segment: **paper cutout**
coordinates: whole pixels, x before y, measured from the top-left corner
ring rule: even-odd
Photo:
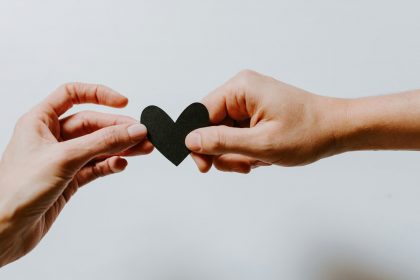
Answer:
[[[148,138],[157,149],[169,160],[175,165],[177,166],[191,153],[185,145],[185,138],[190,132],[198,128],[204,127],[209,125],[209,114],[207,109],[202,103],[193,103],[184,110],[175,122],[161,109],[159,107],[152,105],[145,108],[141,115],[141,123],[145,125],[148,131]]]

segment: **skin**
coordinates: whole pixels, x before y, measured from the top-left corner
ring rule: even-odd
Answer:
[[[146,128],[130,117],[87,111],[74,114],[65,118],[59,118],[74,105],[85,103],[91,103],[121,108],[128,104],[127,98],[104,86],[87,84],[66,84],[59,88],[42,102],[20,118],[16,125],[12,138],[3,155],[0,164],[0,267],[23,256],[36,246],[47,232],[65,205],[79,188],[98,178],[123,171],[127,165],[127,161],[122,157],[150,153],[154,147],[146,138]]]
[[[356,99],[343,99],[319,96],[252,71],[247,70],[241,72],[201,101],[208,109],[213,126],[196,130],[189,134],[185,140],[200,171],[207,172],[213,164],[218,170],[245,173],[249,173],[252,168],[271,165],[294,166],[309,164],[322,158],[349,151],[364,150],[420,150],[420,90],[391,95]],[[154,147],[146,138],[146,128],[130,117],[86,111],[63,118],[62,115],[74,105],[82,103],[92,103],[120,108],[127,104],[127,98],[104,86],[85,84],[66,84],[58,89],[19,120],[11,140],[0,162],[0,267],[23,256],[36,246],[49,229],[65,205],[78,188],[100,177],[120,172],[128,165],[123,157],[150,153]]]
[[[193,152],[192,156],[201,172],[207,172],[213,164],[218,170],[243,173],[248,173],[255,167],[272,165],[291,166],[305,165],[326,157],[349,151],[364,150],[420,150],[420,90],[391,95],[353,99],[343,99],[320,96],[289,85],[267,76],[252,71],[246,70],[241,72],[203,99],[202,103],[208,108],[213,126],[196,130],[186,136],[186,145]]]

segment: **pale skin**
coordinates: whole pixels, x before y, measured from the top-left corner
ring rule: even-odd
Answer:
[[[252,71],[247,70],[241,72],[203,99],[203,104],[208,108],[212,126],[191,132],[185,141],[200,171],[207,172],[213,166],[222,171],[248,173],[255,167],[272,165],[291,166],[305,165],[326,157],[349,151],[364,150],[420,150],[420,90],[390,95],[355,99],[344,99],[320,96],[292,86]],[[107,87],[87,84],[66,84],[58,89],[19,120],[11,140],[0,161],[0,267],[23,256],[36,246],[51,226],[65,205],[78,188],[100,177],[123,171],[128,163],[123,157],[150,153],[154,147],[146,138],[146,128],[130,117],[94,112],[80,112],[65,118],[60,116],[74,105],[82,103],[94,103],[119,108],[124,107],[128,101],[125,97]]]
[[[186,143],[200,171],[207,172],[213,164],[218,170],[244,173],[248,173],[255,167],[271,165],[292,166],[305,165],[326,157],[349,151],[364,150],[420,150],[420,90],[390,95],[355,99],[334,98],[317,95],[249,70],[241,72],[206,97],[202,101],[209,111],[212,126],[194,131],[187,136]]]
[[[81,187],[98,178],[123,171],[127,165],[127,160],[122,157],[150,153],[154,146],[146,139],[147,129],[132,117],[88,111],[76,113],[66,118],[60,116],[74,105],[82,103],[91,103],[121,108],[127,105],[127,98],[104,86],[85,84],[67,84],[62,86],[27,113],[18,121],[11,140],[4,153],[0,163],[0,267],[23,256],[36,246],[49,229],[71,196]]]

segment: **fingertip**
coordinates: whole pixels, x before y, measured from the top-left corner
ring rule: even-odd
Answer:
[[[250,173],[252,169],[251,170],[251,166],[243,166],[245,167],[240,167],[242,168],[238,171],[236,172],[243,174],[248,174]]]
[[[109,162],[110,168],[111,169],[113,173],[118,173],[124,171],[128,164],[128,161],[125,159],[121,157],[114,157],[108,160],[111,162]]]
[[[147,136],[147,129],[145,125],[139,123],[135,123],[127,128],[127,131],[131,139],[135,140],[136,141],[141,140]]]
[[[114,97],[112,101],[112,104],[109,105],[116,108],[123,108],[127,106],[129,101],[128,98],[123,95],[119,94],[120,93],[115,92]]]
[[[109,105],[116,108],[121,108],[126,107],[129,101],[129,99],[125,96],[117,91],[109,87],[101,85],[100,85],[96,88],[98,88],[98,91],[102,89],[104,90],[105,94],[107,94],[109,98],[110,103]]]
[[[142,145],[142,149],[144,153],[145,154],[149,154],[154,150],[154,146],[149,140],[145,140]]]
[[[199,154],[192,153],[191,155],[198,168],[201,173],[207,173],[211,168],[213,159],[212,156],[203,155]]]
[[[123,108],[127,106],[129,102],[129,99],[126,97],[122,95],[121,95],[119,103],[116,106],[119,108]]]
[[[185,144],[190,151],[196,152],[200,151],[202,146],[201,138],[201,134],[196,130],[188,134],[185,140]]]

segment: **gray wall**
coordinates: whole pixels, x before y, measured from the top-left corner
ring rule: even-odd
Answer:
[[[0,279],[163,279],[167,280],[212,279],[340,279],[352,274],[351,279],[418,279],[420,258],[420,155],[415,152],[358,152],[329,158],[307,167],[293,168],[276,167],[259,169],[247,176],[213,171],[206,175],[199,174],[190,158],[176,169],[156,151],[150,156],[130,159],[127,172],[98,181],[79,191],[66,207],[53,228],[37,248],[24,258],[0,270]],[[69,81],[97,82],[111,86],[130,97],[129,106],[120,112],[137,117],[146,105],[155,104],[165,108],[174,119],[190,102],[198,101],[207,93],[243,68],[251,68],[319,94],[350,98],[420,88],[420,26],[418,1],[355,0],[351,1],[310,0],[136,1],[120,0],[62,1],[0,0],[0,147],[6,145],[16,119],[60,84]],[[94,109],[114,112],[118,110],[82,106],[73,110]]]

